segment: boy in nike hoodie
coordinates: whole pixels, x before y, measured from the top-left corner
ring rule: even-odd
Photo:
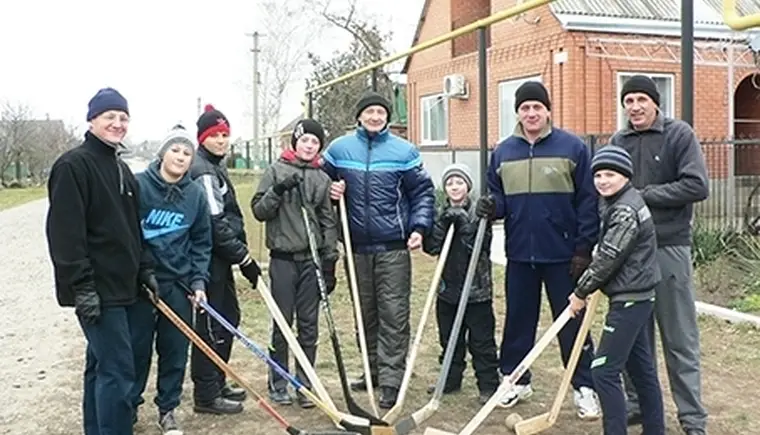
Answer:
[[[191,181],[187,173],[195,153],[195,140],[180,126],[175,126],[162,143],[156,160],[151,163],[147,170],[136,176],[140,189],[140,214],[143,237],[156,261],[155,273],[159,284],[158,297],[162,300],[187,323],[191,325],[192,304],[186,289],[194,291],[195,302],[206,299],[205,292],[208,283],[212,244],[211,220],[205,195],[200,185]],[[156,314],[152,302],[142,299],[132,335],[136,374],[136,382],[133,389],[134,423],[137,417],[137,407],[145,402],[142,397],[150,370],[154,337],[158,360],[157,395],[154,401],[158,408],[158,423],[164,433],[181,434],[174,411],[180,402],[188,352],[188,339],[166,318]]]
[[[286,320],[291,324],[295,313],[297,320],[297,341],[313,366],[316,356],[318,333],[318,314],[320,297],[315,265],[311,255],[308,235],[301,208],[305,207],[310,220],[310,227],[316,242],[328,294],[335,288],[335,264],[338,258],[337,243],[337,221],[329,194],[330,178],[320,169],[318,156],[324,145],[324,130],[320,124],[310,118],[297,123],[291,138],[292,149],[284,151],[279,159],[267,169],[251,202],[252,211],[256,219],[266,223],[266,245],[270,252],[269,274],[272,294]],[[269,395],[272,401],[282,405],[288,405],[292,403],[285,379],[270,369],[269,378]],[[273,324],[270,348],[272,358],[287,370],[288,366],[288,346],[279,328]],[[298,392],[298,404],[303,408],[310,408],[315,405]],[[305,386],[311,387],[300,365],[297,369],[297,376]]]

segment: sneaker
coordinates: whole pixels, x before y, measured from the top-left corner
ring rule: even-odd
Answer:
[[[164,435],[183,435],[183,432],[181,431],[172,411],[164,412],[159,412],[158,425]]]
[[[296,393],[297,397],[297,402],[299,406],[303,409],[310,409],[316,406],[308,397],[299,391]]]
[[[392,408],[396,404],[398,393],[398,388],[392,387],[388,387],[384,386],[380,388],[381,391],[378,404],[380,408],[384,409],[388,409]]]
[[[288,392],[287,388],[278,388],[280,389],[270,390],[269,393],[269,397],[271,401],[279,405],[292,405],[292,398]]]
[[[580,387],[579,389],[574,391],[574,402],[577,408],[577,414],[580,419],[590,421],[599,419],[601,416],[601,411],[595,391],[588,387]]]
[[[483,406],[484,405],[488,402],[495,392],[496,391],[492,391],[488,392],[480,392],[478,397],[478,401],[479,405]]]
[[[532,396],[533,392],[531,384],[521,385],[517,384],[519,385],[515,385],[503,395],[498,405],[503,408],[511,408],[521,401],[527,399]]]

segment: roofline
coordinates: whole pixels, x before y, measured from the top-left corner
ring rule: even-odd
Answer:
[[[681,28],[680,21],[651,19],[610,17],[589,15],[553,13],[565,31],[573,31],[651,35],[677,37],[681,37]],[[695,22],[694,35],[695,39],[719,39],[748,40],[747,32],[738,32],[721,23],[703,22]]]
[[[418,44],[421,31],[424,24],[425,20],[431,1],[432,0],[424,0],[423,6],[420,15],[410,47],[413,47]],[[405,60],[401,72],[402,74],[406,74],[411,63],[412,55],[408,55]]]

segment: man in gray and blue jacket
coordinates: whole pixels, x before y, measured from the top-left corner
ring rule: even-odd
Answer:
[[[611,143],[625,149],[631,156],[636,170],[631,181],[640,192],[651,212],[656,231],[658,247],[656,256],[664,277],[656,289],[655,316],[659,327],[670,384],[680,423],[687,435],[704,435],[707,416],[701,400],[700,352],[699,335],[695,306],[695,292],[692,278],[693,272],[691,255],[693,204],[708,198],[708,178],[705,161],[698,141],[692,128],[685,122],[665,117],[659,109],[660,95],[653,80],[646,76],[638,75],[630,78],[624,85],[621,94],[621,102],[628,118],[627,126],[612,137]],[[639,424],[641,419],[637,398],[630,382],[626,382],[629,401],[629,424]]]

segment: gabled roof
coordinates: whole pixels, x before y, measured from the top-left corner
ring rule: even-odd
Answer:
[[[412,42],[411,47],[415,46],[420,42],[419,39],[422,27],[425,21],[427,15],[431,0],[424,0],[424,2],[420,16],[417,24]],[[411,61],[412,55],[406,57],[406,59],[402,68],[402,72],[403,74],[407,73]]]

